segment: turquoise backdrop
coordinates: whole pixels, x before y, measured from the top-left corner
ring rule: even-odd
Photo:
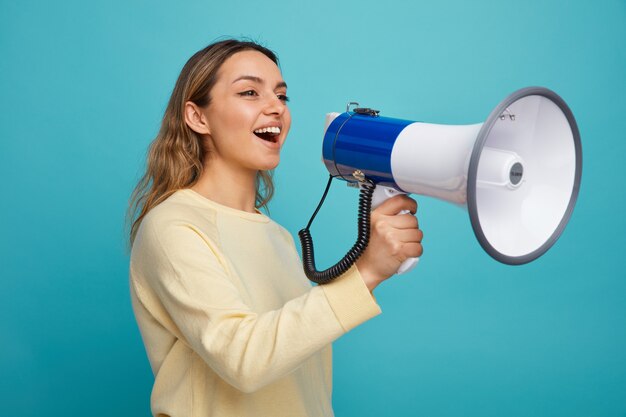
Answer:
[[[465,211],[432,199],[418,197],[425,252],[418,269],[383,284],[375,293],[384,313],[334,343],[334,405],[338,417],[408,416],[553,417],[626,416],[626,275],[624,271],[626,182],[626,0],[585,1],[528,0],[515,2],[485,0],[401,1],[156,1],[0,0],[0,284],[0,405],[4,416],[148,416],[152,376],[130,305],[127,281],[128,258],[123,220],[128,197],[141,172],[145,152],[156,131],[176,77],[188,57],[220,36],[246,36],[262,42],[279,53],[292,102],[293,125],[276,178],[278,191],[271,205],[271,216],[294,234],[306,224],[323,190],[327,174],[319,156],[324,113],[341,110],[352,100],[382,110],[386,116],[459,125],[483,121],[498,102],[517,88],[536,84],[552,88],[566,100],[577,118],[583,142],[584,166],[580,197],[569,226],[552,250],[534,263],[514,268],[495,262],[478,246]],[[356,192],[337,182],[313,228],[321,265],[331,264],[350,247],[356,232]]]

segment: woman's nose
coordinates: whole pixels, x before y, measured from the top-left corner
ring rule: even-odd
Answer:
[[[265,113],[269,114],[273,114],[282,115],[286,108],[286,104],[280,99],[276,95],[269,97],[266,103],[265,109]]]

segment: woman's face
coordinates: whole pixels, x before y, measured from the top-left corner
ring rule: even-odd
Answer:
[[[241,168],[254,171],[274,169],[280,161],[280,151],[290,127],[291,118],[287,103],[287,87],[276,64],[264,54],[254,50],[235,53],[223,63],[217,74],[217,81],[210,93],[211,100],[209,105],[202,110],[208,126],[212,151],[208,159],[216,158],[236,169]]]

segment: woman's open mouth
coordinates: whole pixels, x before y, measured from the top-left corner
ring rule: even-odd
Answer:
[[[267,128],[256,129],[253,133],[258,137],[264,140],[269,142],[276,143],[281,130],[279,127],[265,127]]]

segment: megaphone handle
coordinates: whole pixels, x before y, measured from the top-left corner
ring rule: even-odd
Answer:
[[[376,185],[372,198],[372,211],[379,206],[385,201],[397,195],[402,194],[407,194],[386,186]],[[402,274],[410,271],[416,266],[419,261],[419,257],[407,259],[402,263],[396,273],[397,274]],[[404,210],[396,214],[398,215],[410,213],[411,212]]]

